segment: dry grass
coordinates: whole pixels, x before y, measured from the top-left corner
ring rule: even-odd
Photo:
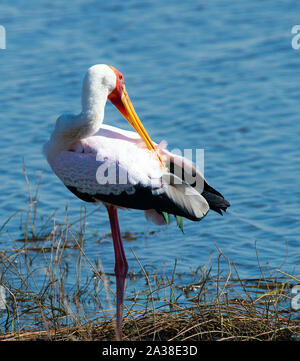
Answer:
[[[192,306],[172,304],[172,311],[165,311],[155,310],[155,317],[151,311],[144,312],[132,311],[125,316],[123,328],[124,340],[167,340],[172,341],[227,340],[298,340],[300,335],[300,327],[299,320],[293,319],[289,315],[286,317],[277,312],[267,311],[268,307],[254,304],[244,299],[236,299],[227,303],[217,302],[210,304],[197,304]],[[54,341],[81,340],[87,341],[92,340],[115,340],[115,332],[114,323],[110,321],[98,322],[88,322],[82,325],[68,327],[52,328],[45,330],[29,331],[21,330],[1,335],[0,340],[12,341],[17,340],[50,340]]]
[[[22,238],[16,239],[10,238],[12,246],[0,252],[0,284],[6,295],[0,315],[0,340],[115,340],[114,305],[114,291],[111,287],[114,275],[104,273],[100,263],[89,259],[84,252],[85,227],[88,216],[83,207],[79,221],[69,224],[67,208],[63,220],[58,225],[54,213],[43,223],[37,222],[37,190],[32,197],[28,179],[24,168],[29,191],[29,204],[6,221],[0,229],[0,238],[6,233],[6,226],[15,216],[22,215]],[[175,341],[216,340],[300,340],[300,323],[299,312],[291,310],[291,287],[300,282],[296,277],[284,273],[279,270],[267,275],[263,272],[257,255],[259,277],[255,279],[241,279],[235,266],[217,246],[219,256],[215,273],[209,261],[203,268],[199,268],[193,272],[194,282],[184,286],[176,269],[176,261],[172,275],[149,274],[132,251],[140,267],[140,273],[129,273],[129,281],[136,278],[145,279],[145,288],[127,298],[123,326],[124,340],[171,340]],[[71,250],[77,253],[77,280],[72,288],[68,286],[68,265],[65,254]],[[223,260],[227,262],[227,275],[220,271]],[[95,310],[94,313],[86,312],[87,308]],[[126,232],[125,238],[134,236]],[[39,276],[42,268],[44,277]]]
[[[154,340],[183,341],[244,340],[295,340],[300,333],[300,324],[283,318],[277,319],[275,323],[268,318],[261,318],[260,315],[250,315],[246,312],[241,313],[239,309],[232,307],[230,310],[226,309],[222,310],[226,315],[211,309],[179,309],[176,315],[165,312],[157,313],[154,323],[153,317],[148,314],[136,319],[125,318],[123,329],[124,335],[123,339],[131,341],[145,341]],[[115,330],[111,322],[105,322],[101,324],[92,323],[82,326],[66,327],[54,330],[44,330],[38,331],[9,333],[0,337],[1,341],[27,340],[74,341],[92,341],[90,340],[108,341],[115,340]]]

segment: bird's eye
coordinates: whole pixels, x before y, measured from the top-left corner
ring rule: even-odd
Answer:
[[[120,73],[119,75],[119,80],[122,80],[123,78],[123,77]]]

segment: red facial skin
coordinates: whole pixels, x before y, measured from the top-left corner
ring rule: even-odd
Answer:
[[[123,91],[125,88],[125,83],[123,77],[123,76],[118,70],[111,66],[109,66],[114,72],[116,75],[116,86],[114,90],[109,94],[108,98],[115,107],[120,111],[122,115],[126,117],[128,115],[126,110],[122,101],[122,97]]]

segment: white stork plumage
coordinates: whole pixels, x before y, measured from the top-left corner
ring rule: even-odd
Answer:
[[[209,185],[198,170],[186,159],[168,152],[163,146],[155,144],[150,138],[138,117],[128,96],[122,74],[113,67],[102,64],[98,64],[89,68],[83,80],[82,95],[82,111],[79,115],[63,114],[57,119],[55,128],[44,148],[44,152],[53,171],[70,191],[83,200],[89,202],[103,202],[107,209],[111,227],[115,256],[115,267],[117,298],[116,314],[117,322],[117,339],[123,338],[121,332],[125,283],[128,267],[124,250],[118,221],[117,208],[130,208],[144,210],[147,218],[158,224],[165,224],[169,222],[169,214],[175,215],[178,225],[182,228],[182,217],[195,221],[201,220],[210,208],[221,214],[229,205],[222,195]],[[128,131],[102,124],[104,117],[104,110],[107,99],[111,101],[137,132]],[[190,175],[194,182],[187,182]]]

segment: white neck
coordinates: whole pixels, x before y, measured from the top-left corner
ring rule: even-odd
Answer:
[[[108,94],[108,90],[106,86],[100,83],[96,76],[91,76],[91,74],[87,73],[83,81],[82,94],[82,111],[80,115],[83,122],[84,122],[92,128],[91,130],[97,128],[96,131],[100,128],[103,121],[104,115],[104,110],[106,103]]]
[[[104,109],[107,101],[108,91],[104,86],[102,87],[97,84],[93,81],[89,81],[86,76],[83,83],[82,94],[82,110],[80,114],[76,115],[68,114],[64,114],[57,119],[55,128],[51,136],[50,140],[46,146],[45,151],[47,153],[47,157],[55,158],[58,153],[64,150],[68,150],[74,144],[83,139],[93,135],[101,128],[104,116]]]
[[[79,115],[64,114],[57,119],[55,128],[48,143],[44,149],[47,156],[52,158],[62,150],[68,150],[74,144],[83,139],[93,135],[101,128],[104,116],[104,110],[108,95],[114,89],[116,82],[116,77],[112,69],[110,69],[107,65],[99,64],[89,68],[83,80],[82,95],[82,111]]]

